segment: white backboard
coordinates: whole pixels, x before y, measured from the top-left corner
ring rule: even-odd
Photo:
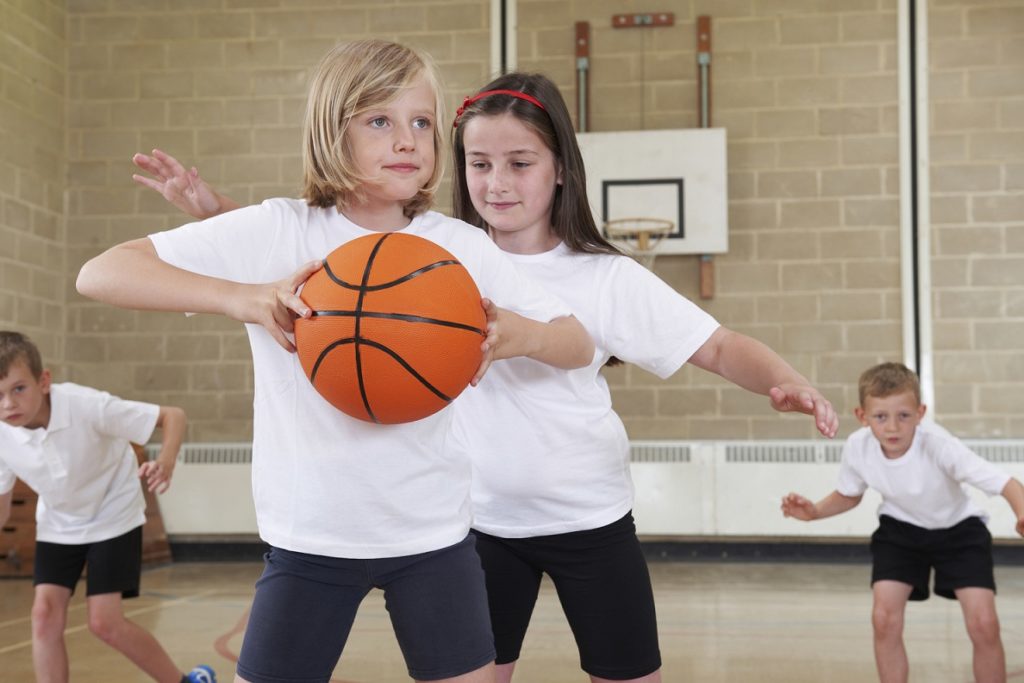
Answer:
[[[672,220],[675,230],[655,247],[656,254],[704,254],[723,253],[728,250],[728,230],[725,128],[692,129],[577,133],[577,137],[586,167],[588,196],[596,223],[600,228],[607,220],[635,217],[645,217]]]

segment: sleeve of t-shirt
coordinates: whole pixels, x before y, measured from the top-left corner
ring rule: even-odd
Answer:
[[[856,463],[859,459],[859,441],[854,434],[844,444],[841,462],[836,485],[836,491],[842,495],[849,497],[860,497],[868,490],[868,484],[856,467]]]
[[[96,401],[96,431],[109,437],[125,439],[133,443],[144,444],[149,441],[155,429],[159,414],[160,407],[154,404],[123,399],[105,392],[97,392]]]
[[[711,336],[721,326],[714,318],[640,264],[628,257],[614,257],[605,261],[609,266],[603,274],[599,289],[595,294],[603,304],[598,306],[604,346],[615,356],[624,361],[636,364],[664,379],[675,373]]]
[[[941,452],[940,459],[941,465],[950,476],[956,481],[969,484],[992,496],[1000,494],[1011,476],[983,458],[969,448],[961,441],[955,437],[950,436]]]
[[[269,272],[267,267],[275,248],[280,248],[278,237],[294,217],[283,202],[268,200],[261,204],[238,209],[205,220],[187,224],[172,230],[149,235],[160,259],[181,269],[208,276],[236,282],[251,283],[268,282],[284,277],[289,273]]]
[[[16,476],[12,470],[10,470],[0,459],[0,495],[6,494],[12,490],[15,484]]]

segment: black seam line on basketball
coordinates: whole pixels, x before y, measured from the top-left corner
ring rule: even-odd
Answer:
[[[330,268],[329,264],[325,260],[324,265],[325,272],[332,281],[344,288],[365,291],[376,291],[393,287],[415,278],[434,269],[441,267],[455,265],[461,265],[459,261],[453,259],[435,262],[403,276],[395,280],[380,284],[371,286],[367,285],[356,285],[345,281],[338,277]]]
[[[446,320],[436,319],[408,314],[375,312],[362,311],[361,316],[365,318],[386,319],[414,323],[430,324],[470,331],[486,337],[486,332],[482,329],[474,326]],[[360,314],[354,311],[342,310],[315,311],[312,317],[354,317]]]
[[[347,338],[336,340],[321,351],[310,373],[310,381],[314,382],[320,366],[327,354],[335,348],[342,345],[360,343],[373,347],[384,352],[394,359],[426,388],[447,403],[453,400],[435,387],[421,375],[397,353],[390,348],[378,342],[367,339]]]
[[[384,242],[391,233],[385,233],[378,239],[366,261],[357,299],[355,323],[354,347],[355,363],[360,394],[365,410],[374,423],[380,423],[373,412],[367,396],[361,362],[360,335],[363,302],[367,292],[366,288],[375,259]]]

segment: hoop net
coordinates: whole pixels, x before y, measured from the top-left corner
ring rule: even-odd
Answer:
[[[632,217],[609,220],[604,223],[604,230],[608,238],[621,244],[648,269],[652,268],[657,252],[657,247],[665,237],[673,232],[675,225],[672,220],[646,217]]]

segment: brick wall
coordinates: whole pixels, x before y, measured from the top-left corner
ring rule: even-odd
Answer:
[[[66,105],[66,42],[64,2],[55,1],[19,2],[12,0],[0,0],[0,325],[29,334],[43,353],[45,363],[59,373],[63,366],[66,291],[70,280],[65,269],[63,196],[64,188]]]
[[[934,0],[929,13],[930,34],[931,210],[934,227],[932,264],[934,288],[936,398],[943,423],[965,436],[1003,437],[1024,435],[1024,421],[1020,409],[1024,402],[1024,156],[1024,4],[1010,0],[982,0],[969,3]]]
[[[300,133],[308,76],[319,57],[338,41],[372,36],[402,41],[425,49],[439,63],[450,92],[450,112],[468,90],[486,79],[490,57],[487,0],[296,2],[272,0],[176,1],[84,1],[71,3],[68,15],[70,60],[68,147],[68,244],[71,269],[113,243],[186,222],[157,195],[132,184],[131,154],[158,146],[187,161],[196,161],[206,179],[243,203],[274,196],[296,196],[301,178]],[[144,400],[181,405],[190,413],[190,440],[247,440],[251,435],[252,389],[250,352],[240,325],[221,317],[125,312],[76,297],[69,303],[68,351],[76,380]]]
[[[698,125],[696,18],[704,13],[712,16],[712,125],[728,129],[730,253],[715,257],[715,298],[701,304],[724,324],[766,342],[823,390],[843,414],[843,434],[854,429],[855,380],[862,369],[882,359],[902,360],[899,281],[896,0],[823,0],[811,2],[756,0],[672,2],[653,7],[637,2],[589,2],[582,0],[520,2],[520,68],[552,73],[575,110],[573,22],[591,22],[591,129],[600,130],[694,127]],[[611,372],[616,406],[635,438],[804,438],[814,434],[810,420],[774,414],[763,399],[690,367],[664,382],[632,366]],[[698,301],[698,262],[695,256],[659,257],[655,270],[681,292]],[[674,11],[674,27],[612,29],[612,14],[654,10]]]
[[[434,55],[447,79],[450,109],[489,76],[489,0],[82,0],[23,2],[0,0],[0,135],[4,154],[0,156],[0,320],[37,334],[49,358],[67,363],[66,377],[140,399],[182,404],[192,416],[190,440],[247,439],[251,428],[251,372],[247,342],[238,325],[215,317],[122,312],[68,293],[79,264],[108,245],[183,222],[159,197],[131,184],[131,153],[160,145],[185,160],[195,160],[209,180],[243,202],[295,192],[299,174],[298,137],[306,78],[317,57],[338,40],[374,35],[416,44]],[[701,13],[713,16],[713,123],[729,130],[730,253],[715,258],[716,296],[704,304],[722,323],[766,341],[828,393],[844,416],[843,434],[852,430],[853,382],[865,365],[902,357],[898,219],[896,0],[675,0],[654,8],[635,0],[519,0],[519,67],[548,72],[574,103],[573,22],[592,22],[592,130],[690,127],[697,124],[695,20]],[[1021,436],[1024,426],[1015,413],[1022,387],[1024,148],[1024,19],[1015,0],[934,0],[930,5],[935,358],[938,418],[970,436]],[[635,438],[800,438],[813,434],[808,419],[776,416],[764,401],[698,370],[686,369],[664,382],[629,366],[609,371],[617,405]],[[663,257],[656,271],[684,294],[697,300],[698,266],[695,257]],[[611,29],[611,14],[654,9],[675,12],[676,26],[663,29]]]

